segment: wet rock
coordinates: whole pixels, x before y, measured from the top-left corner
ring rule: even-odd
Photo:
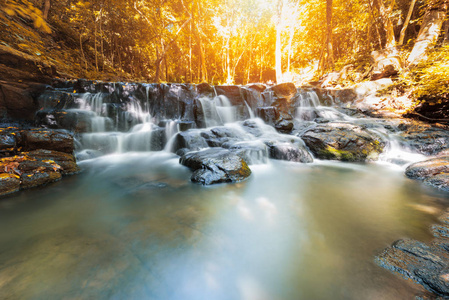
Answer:
[[[256,121],[252,120],[247,120],[242,123],[242,129],[246,131],[248,133],[256,137],[259,137],[263,135],[263,131],[259,124]]]
[[[427,155],[434,155],[443,150],[449,148],[449,131],[445,130],[446,129],[436,127],[421,123],[416,122],[410,126],[403,132],[399,135],[406,141],[406,146],[419,153]]]
[[[197,93],[203,96],[211,97],[215,96],[215,92],[214,87],[207,83],[203,83],[196,85],[196,89]]]
[[[192,181],[206,185],[228,182],[236,182],[241,181],[250,176],[251,171],[245,161],[237,155],[226,149],[220,148],[210,148],[212,149],[207,149],[196,152],[189,152],[180,158],[180,163],[190,168],[194,171],[191,178]]]
[[[356,162],[358,161],[375,160],[379,154],[383,151],[385,144],[378,136],[363,129],[362,127],[345,123],[328,123],[326,124],[319,124],[315,127],[307,130],[301,136],[307,146],[317,158],[324,159],[331,159]]]
[[[408,166],[405,172],[406,176],[413,179],[418,179],[422,180],[436,175],[442,173],[449,173],[449,156],[442,157],[434,158],[412,164],[412,165]]]
[[[74,98],[74,94],[71,92],[55,90],[47,90],[37,98],[39,109],[60,109],[71,108],[75,106]]]
[[[0,194],[1,196],[5,195],[19,191],[20,187],[20,177],[17,175],[5,173],[0,173]]]
[[[260,107],[256,109],[256,113],[257,117],[261,118],[266,124],[274,125],[279,116],[279,114],[276,109],[276,108],[272,106],[270,107]]]
[[[437,188],[442,190],[449,191],[449,173],[441,173],[425,179],[424,182],[426,184]]]
[[[177,133],[174,139],[174,143],[173,146],[172,151],[176,153],[179,149],[186,148],[191,150],[192,151],[196,151],[210,146],[208,144],[204,137],[201,136],[201,131],[199,130],[188,130],[188,131]]]
[[[270,158],[280,160],[292,161],[294,162],[309,163],[313,162],[313,158],[311,154],[302,146],[298,144],[277,142],[278,143],[268,143],[269,151]]]
[[[105,131],[113,129],[113,123],[111,119],[97,116],[95,112],[75,109],[69,110],[51,110],[49,111],[43,110],[36,112],[35,121],[37,126],[54,129],[66,129],[78,133],[82,133],[96,131]]]
[[[62,175],[59,172],[55,171],[38,171],[34,172],[28,173],[23,173],[21,176],[21,186],[20,184],[21,189],[26,189],[44,185],[50,183],[60,180]]]
[[[275,127],[277,131],[287,134],[292,132],[294,126],[294,122],[291,120],[290,120],[283,119],[277,122],[276,121]]]
[[[36,130],[25,130],[21,132],[21,145],[24,151],[30,151],[38,149],[43,149],[52,150],[69,153],[72,153],[74,149],[74,140],[72,135],[66,131],[60,130]]]
[[[89,149],[87,149],[76,153],[76,161],[80,161],[97,158],[103,155],[103,154],[101,151]]]
[[[75,174],[79,172],[79,167],[77,166],[75,157],[71,154],[52,150],[46,150],[40,149],[26,153],[29,157],[41,162],[51,163],[53,162],[60,166],[61,168],[60,172],[65,175]]]
[[[210,147],[223,147],[223,144],[227,143],[228,144],[232,144],[242,140],[244,133],[236,128],[223,126],[219,126],[210,129],[209,131],[204,131],[200,134],[206,141]]]
[[[376,262],[381,266],[393,272],[398,273],[407,279],[411,279],[417,283],[422,285],[428,290],[439,296],[445,297],[449,296],[449,259],[446,251],[441,251],[442,249],[436,242],[429,246],[414,240],[407,239],[397,241],[378,256],[376,258]]]
[[[264,163],[267,163],[268,159],[268,148],[263,142],[259,141],[242,141],[244,142],[239,142],[232,144],[224,144],[222,148],[227,148],[242,158],[248,165]]]
[[[241,105],[245,104],[240,91],[240,87],[235,85],[218,85],[220,86],[215,86],[215,88],[217,95],[222,95],[228,98],[232,105]]]
[[[16,134],[15,132],[0,132],[0,153],[9,152],[11,152],[15,150],[17,145],[17,141]]]

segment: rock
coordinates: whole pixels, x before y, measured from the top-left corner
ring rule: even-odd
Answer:
[[[297,144],[277,142],[277,143],[268,143],[270,158],[280,160],[292,161],[294,162],[309,163],[313,162],[313,158],[309,152],[303,147]]]
[[[289,99],[293,97],[296,93],[297,92],[296,89],[295,85],[292,83],[282,83],[273,86],[268,89],[272,91],[273,91],[278,98],[284,98]]]
[[[16,133],[14,132],[0,132],[0,153],[5,152],[11,152],[16,150],[17,142]]]
[[[267,163],[268,159],[268,148],[263,142],[259,141],[244,141],[242,142],[238,142],[231,145],[224,144],[222,148],[227,148],[239,156],[249,165],[263,163]]]
[[[75,109],[69,110],[41,110],[36,113],[35,119],[36,125],[47,128],[58,129],[66,129],[78,133],[87,133],[85,132],[112,130],[113,126],[113,123],[111,119],[97,116],[95,112]]]
[[[190,168],[194,171],[191,178],[192,181],[206,185],[228,182],[238,182],[243,180],[250,176],[251,171],[245,161],[237,155],[226,149],[220,148],[210,148],[212,149],[207,149],[196,152],[190,152],[182,156],[180,159],[181,164]]]
[[[20,177],[17,175],[5,173],[0,173],[0,196],[6,195],[12,193],[19,191],[20,187]]]
[[[407,239],[397,241],[390,247],[383,251],[380,255],[376,257],[376,262],[381,266],[393,272],[398,273],[407,279],[411,279],[417,283],[422,285],[428,290],[439,296],[445,297],[449,296],[449,259],[447,255],[447,251],[442,251],[441,243],[433,243],[429,246],[414,240]]]
[[[422,123],[417,122],[410,126],[403,132],[399,135],[406,141],[406,146],[419,153],[427,155],[434,155],[443,150],[449,148],[449,131],[444,129],[432,126]]]
[[[215,92],[214,87],[207,83],[203,83],[196,85],[196,89],[197,93],[203,96],[211,97],[215,96]]]
[[[41,149],[25,153],[32,158],[42,162],[49,162],[53,161],[57,164],[62,168],[61,173],[64,175],[69,175],[74,174],[79,172],[79,167],[77,166],[75,157],[71,154],[52,150],[46,150]]]
[[[0,117],[5,118],[9,118],[11,119],[32,121],[35,113],[38,109],[37,101],[35,101],[30,90],[28,86],[23,85],[14,85],[4,82],[0,82]]]
[[[23,173],[21,176],[21,186],[19,186],[23,189],[26,189],[44,185],[53,182],[57,181],[61,179],[61,173],[54,171],[38,171],[34,172],[28,173]]]
[[[279,121],[275,124],[275,126],[276,130],[282,133],[287,134],[292,132],[294,126],[294,122],[291,120],[287,120],[283,119]]]
[[[274,124],[278,118],[279,114],[276,109],[276,108],[272,106],[270,107],[260,107],[256,108],[256,116],[262,119],[265,123],[270,125],[274,125]]]
[[[172,150],[172,152],[176,153],[179,149],[186,148],[191,150],[192,151],[196,151],[210,146],[208,144],[204,137],[201,136],[202,131],[198,130],[187,130],[189,131],[181,132],[177,133],[175,137],[174,138],[174,142]]]
[[[0,45],[0,62],[7,68],[14,70],[19,70],[23,72],[20,77],[10,76],[13,74],[8,74],[8,72],[0,71],[0,79],[16,81],[17,80],[25,80],[33,82],[41,82],[50,83],[52,79],[57,75],[56,71],[56,67],[40,60],[36,57],[26,54],[20,51],[16,50],[11,47]]]
[[[345,123],[329,123],[325,124],[318,124],[317,126],[307,130],[301,136],[307,146],[317,158],[324,159],[333,159],[337,160],[357,162],[369,160],[375,160],[385,147],[385,142],[381,140],[378,136],[363,129],[362,127]]]
[[[47,90],[37,98],[39,109],[60,109],[71,108],[75,105],[74,100],[74,94],[71,92],[56,90]]]
[[[235,85],[219,85],[214,87],[218,96],[222,95],[226,97],[230,102],[233,106],[236,105],[244,105],[244,101],[241,94],[240,89],[240,87]]]
[[[424,182],[426,184],[437,188],[445,191],[449,191],[449,173],[441,173],[425,179]]]
[[[412,165],[408,166],[405,172],[406,176],[412,179],[416,179],[423,180],[441,173],[445,173],[449,172],[449,156],[434,158],[412,164]]]
[[[97,158],[103,155],[103,154],[101,151],[89,149],[86,149],[76,153],[76,161],[80,161]]]
[[[74,140],[72,135],[66,131],[62,130],[40,130],[36,129],[34,130],[25,130],[21,131],[21,145],[24,151],[30,151],[38,149],[42,149],[59,151],[61,152],[72,153],[74,149]]]

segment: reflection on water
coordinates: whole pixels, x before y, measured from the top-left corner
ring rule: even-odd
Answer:
[[[391,274],[373,263],[373,256],[396,239],[410,237],[425,241],[430,239],[428,227],[435,219],[448,194],[440,194],[405,178],[401,172],[374,164],[367,165],[319,162],[311,165],[277,162],[253,166],[253,175],[248,181],[236,184],[204,187],[189,183],[190,171],[178,164],[177,156],[161,153],[128,154],[124,156],[108,156],[82,163],[87,172],[42,189],[25,191],[0,201],[0,299],[244,299],[412,299],[418,287]]]

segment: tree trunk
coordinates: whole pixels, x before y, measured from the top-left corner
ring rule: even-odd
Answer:
[[[388,9],[386,9],[384,17],[385,22],[386,38],[386,43],[385,48],[391,48],[396,46],[395,36],[393,23],[391,19],[391,15],[393,11],[395,2],[396,1],[392,0],[391,1],[390,5]]]
[[[49,0],[45,0],[44,6],[43,13],[44,20],[47,20],[48,18],[49,13],[51,5],[51,1]]]
[[[413,48],[407,60],[408,64],[416,64],[421,60],[425,58],[425,52],[436,42],[438,37],[441,30],[442,25],[446,15],[448,0],[436,0],[431,7],[425,14],[423,20],[417,39]]]
[[[332,0],[326,0],[326,16],[327,26],[326,37],[327,57],[327,66],[328,68],[333,69],[334,65],[334,60],[332,44]]]
[[[276,26],[276,34],[275,55],[275,65],[276,81],[278,84],[282,82],[282,59],[281,38],[281,30],[282,32],[281,24],[282,22],[281,17],[282,19],[283,0],[278,0],[277,5],[277,18],[278,18]]]
[[[95,16],[94,18],[95,27],[94,34],[94,42],[95,58],[95,64],[96,70],[98,73],[98,66],[97,49],[97,24]]]
[[[400,34],[398,45],[403,45],[404,40],[406,31],[407,28],[414,9],[414,6],[416,2],[416,0],[412,0],[408,13],[405,20],[402,28]]]
[[[395,2],[394,0],[391,0],[390,4],[388,8],[386,8],[383,2],[383,0],[373,0],[373,5],[377,11],[381,21],[383,25],[383,28],[385,32],[385,43],[382,48],[386,49],[387,48],[394,47],[395,45],[395,40],[394,29],[393,24],[391,20],[390,15],[393,10]]]

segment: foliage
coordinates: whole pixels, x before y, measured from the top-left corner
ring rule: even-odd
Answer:
[[[415,66],[408,72],[402,76],[402,80],[412,87],[413,87],[413,93],[415,98],[418,99],[424,96],[430,95],[434,97],[447,97],[449,92],[449,46],[442,46],[442,47],[435,49],[428,54],[428,59]]]
[[[33,4],[26,0],[22,0],[18,1],[14,0],[6,0],[6,1],[2,10],[9,15],[13,16],[17,15],[23,18],[33,21],[34,27],[46,33],[51,33],[51,29],[43,17],[42,11],[35,7]]]
[[[326,49],[326,1],[314,0],[171,0],[51,0],[51,8],[47,23],[42,17],[43,0],[4,0],[6,4],[0,10],[0,29],[6,33],[0,39],[1,43],[50,61],[64,71],[79,76],[97,79],[119,78],[150,81],[181,82],[196,82],[207,81],[217,84],[274,81],[275,48],[276,32],[280,32],[283,79],[298,83],[311,78],[311,73],[316,72],[316,76],[332,71],[331,66],[319,69]],[[385,29],[381,19],[381,10],[376,11],[376,3],[386,7],[393,3],[393,9],[387,17],[391,19],[395,32],[399,34],[411,0],[354,0],[350,1],[333,0],[332,38],[335,69],[339,70],[350,64],[354,65],[347,80],[348,84],[361,79],[359,74],[364,74],[369,68],[370,53],[385,46]],[[411,70],[402,81],[403,85],[412,78],[422,83],[429,81],[437,84],[436,78],[444,78],[444,65],[440,64],[425,66],[422,74]],[[405,39],[410,45],[416,37],[424,14],[429,8],[431,0],[418,0]],[[427,72],[435,72],[440,75],[426,77]],[[33,26],[40,29],[38,33],[31,30]],[[53,32],[50,37],[50,26]]]

